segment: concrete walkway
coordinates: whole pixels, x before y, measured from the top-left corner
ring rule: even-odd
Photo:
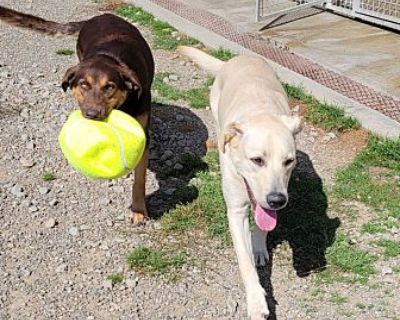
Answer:
[[[384,136],[396,137],[400,135],[400,59],[396,59],[400,50],[400,38],[398,34],[328,13],[324,13],[259,32],[256,31],[263,27],[262,23],[254,23],[254,9],[252,0],[229,1],[225,0],[199,0],[195,2],[187,0],[131,0],[130,2],[142,7],[161,19],[166,20],[180,30],[200,40],[211,47],[224,47],[240,53],[257,54],[267,58],[280,78],[284,81],[302,86],[319,99],[341,106],[350,114],[358,118],[364,127]]]

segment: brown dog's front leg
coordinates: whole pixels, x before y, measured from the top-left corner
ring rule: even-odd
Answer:
[[[148,219],[148,214],[145,202],[145,192],[146,174],[146,170],[148,166],[149,150],[147,146],[143,155],[138,165],[135,170],[135,180],[133,186],[132,194],[131,219],[132,223],[138,225],[145,224]]]

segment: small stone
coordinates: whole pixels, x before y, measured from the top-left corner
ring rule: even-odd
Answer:
[[[174,81],[176,81],[180,78],[175,74],[170,74],[169,76],[169,80]]]
[[[109,220],[107,220],[106,223],[107,226],[112,227],[113,225],[113,221]]]
[[[39,209],[35,206],[31,206],[28,208],[30,212],[37,212]]]
[[[173,163],[171,160],[167,160],[166,162],[165,160],[165,164],[167,167],[171,167]]]
[[[179,171],[183,169],[183,165],[179,163],[177,163],[174,165],[174,169]]]
[[[23,141],[27,141],[28,139],[28,135],[26,134],[22,134],[21,137],[22,142]]]
[[[50,190],[49,188],[45,187],[40,187],[39,189],[39,193],[43,195],[47,194]]]
[[[112,281],[113,280],[104,280],[102,284],[102,287],[108,289],[112,289],[113,286]]]
[[[29,168],[34,166],[35,164],[35,162],[33,160],[24,158],[22,158],[21,157],[20,162],[23,167]]]
[[[174,154],[171,150],[167,149],[163,154],[160,159],[162,161],[164,161],[172,157]]]
[[[124,193],[125,191],[124,187],[122,186],[112,186],[111,189],[113,192],[120,193]]]
[[[51,206],[56,206],[58,204],[58,200],[56,199],[51,200],[49,203]]]
[[[29,118],[29,110],[26,108],[25,108],[21,110],[20,115],[22,117],[26,119]]]
[[[168,195],[170,196],[174,194],[172,193],[174,193],[176,189],[174,188],[168,188],[164,190],[164,194]]]
[[[26,148],[32,150],[36,147],[35,146],[34,142],[30,141],[28,143],[27,141]]]
[[[13,187],[12,187],[10,191],[14,196],[19,197],[24,197],[25,195],[25,193],[23,187],[17,184]]]
[[[184,121],[185,117],[179,114],[176,115],[176,120],[179,121]]]
[[[75,237],[79,235],[79,229],[76,227],[71,227],[68,232],[69,232],[69,234],[74,237]]]
[[[111,203],[111,200],[108,198],[103,198],[100,200],[100,204],[103,205],[107,205]]]
[[[56,226],[57,223],[55,219],[53,218],[51,218],[44,223],[45,228],[50,229]]]
[[[385,274],[392,274],[393,272],[391,268],[386,266],[385,265],[382,269],[382,273]]]
[[[169,84],[168,83],[170,82],[169,77],[164,77],[163,79],[163,83]]]
[[[126,279],[126,286],[129,288],[135,288],[137,285],[138,281],[137,277],[136,279]]]
[[[66,271],[68,270],[68,266],[66,264],[62,264],[58,266],[55,270],[57,273],[61,273]]]

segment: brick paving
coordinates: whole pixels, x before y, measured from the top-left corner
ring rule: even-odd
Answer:
[[[153,3],[170,11],[229,40],[234,42],[275,62],[318,83],[360,103],[380,112],[400,123],[400,99],[397,97],[393,97],[377,91],[348,77],[327,68],[308,59],[283,49],[270,45],[266,40],[260,39],[254,35],[242,31],[223,18],[205,10],[189,6],[177,0],[148,0]]]

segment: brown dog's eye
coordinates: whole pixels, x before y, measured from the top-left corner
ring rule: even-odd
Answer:
[[[265,162],[264,161],[261,157],[257,157],[249,159],[255,164],[258,166],[264,166]]]
[[[86,80],[82,79],[78,82],[78,84],[80,87],[81,88],[84,90],[88,90],[90,86],[89,87],[89,83]]]
[[[284,162],[285,167],[286,166],[290,166],[294,161],[294,159],[292,158],[290,158],[288,159]]]
[[[112,83],[109,83],[103,87],[103,91],[104,89],[105,94],[109,95],[110,94],[115,90],[116,86],[116,85]]]

